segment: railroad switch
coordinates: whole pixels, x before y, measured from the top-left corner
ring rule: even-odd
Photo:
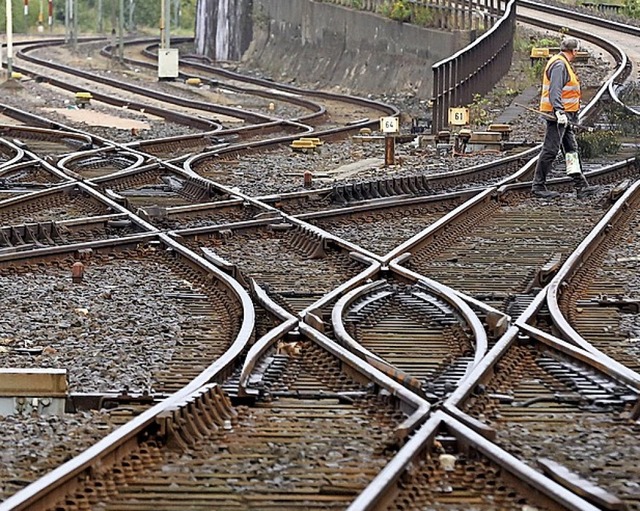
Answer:
[[[76,92],[75,95],[75,101],[76,105],[80,108],[84,108],[88,105],[90,105],[90,102],[92,98],[92,94],[88,92]]]

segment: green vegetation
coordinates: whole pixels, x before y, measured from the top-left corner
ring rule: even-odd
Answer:
[[[609,154],[615,154],[619,149],[621,145],[619,139],[620,132],[608,131],[597,131],[593,132],[583,132],[578,134],[577,139],[579,151],[583,158],[588,159]]]
[[[533,84],[541,81],[543,72],[546,65],[547,61],[541,59],[536,61],[531,65],[530,65],[526,71],[526,75],[528,83]]]
[[[602,112],[602,116],[608,125],[616,126],[620,136],[637,138],[640,134],[640,120],[638,116],[624,109],[623,107],[616,104],[612,104]],[[629,104],[636,104],[637,98],[636,99],[633,94],[622,94],[621,99]]]
[[[625,0],[623,9],[622,10],[623,14],[632,18],[640,19],[640,0]]]
[[[429,26],[433,23],[434,17],[433,11],[429,8],[425,6],[415,6],[413,14],[413,23],[419,26]]]
[[[124,0],[124,18],[125,30],[129,32],[140,31],[144,32],[153,31],[159,31],[161,11],[159,0]],[[28,17],[23,15],[24,0],[12,0],[13,30],[16,34],[34,31],[40,22],[48,31],[48,0],[30,0]],[[181,33],[192,34],[195,26],[196,6],[197,0],[171,0],[171,32],[177,34]],[[78,24],[80,35],[94,33],[98,30],[99,20],[99,0],[77,0],[78,12]],[[102,0],[102,28],[105,33],[110,33],[113,28],[118,29],[118,12],[119,0]],[[59,32],[64,30],[65,17],[65,2],[57,0],[54,4],[53,20],[54,31]],[[0,33],[6,32],[6,2],[0,2]],[[179,11],[179,20],[176,15]]]
[[[434,18],[433,12],[430,8],[423,5],[418,5],[413,2],[405,0],[395,0],[393,1],[385,1],[380,7],[378,11],[380,14],[394,20],[398,21],[411,23],[419,26],[426,27],[430,26],[433,22]]]
[[[540,38],[542,39],[532,41],[529,49],[536,47],[552,47],[559,48],[561,41],[561,37],[556,38]]]
[[[530,39],[526,47],[527,54],[530,55],[533,48],[559,48],[562,38],[562,34],[557,37],[545,37],[538,39]],[[532,62],[526,72],[526,76],[528,84],[535,84],[540,82],[545,67],[547,62],[546,59],[539,59]]]
[[[407,2],[403,0],[397,0],[392,2],[385,2],[380,8],[380,13],[394,20],[404,22],[409,22],[411,19],[412,10],[411,9],[411,5]]]
[[[490,125],[491,119],[488,110],[492,102],[487,97],[483,97],[479,94],[475,94],[473,98],[473,102],[468,106],[469,110],[469,119],[471,126],[477,127]]]

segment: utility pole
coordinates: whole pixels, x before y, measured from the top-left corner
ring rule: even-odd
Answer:
[[[77,5],[76,0],[66,0],[65,5],[65,43],[71,43],[74,53],[77,49],[77,35],[78,25],[76,9],[77,9]]]
[[[161,32],[161,46],[159,46],[163,49],[170,49],[170,0],[161,0],[161,24],[160,28]]]
[[[180,27],[181,9],[181,0],[174,0],[173,5],[174,3],[174,25],[175,29]]]
[[[39,5],[39,9],[37,25],[37,31],[40,33],[44,31],[44,0],[40,0]]]
[[[170,49],[170,28],[171,6],[171,0],[161,0],[161,9],[160,30],[161,34],[160,47],[158,54],[158,75],[159,79],[173,79],[178,77],[179,73],[179,62],[178,49]]]
[[[29,0],[24,0],[24,11],[23,9],[24,17],[25,29],[25,33],[28,33],[29,26],[28,24],[29,4]]]
[[[98,0],[97,24],[97,29],[99,34],[101,34],[104,32],[103,15],[103,0]]]
[[[12,35],[12,0],[6,0],[6,23],[7,45],[7,67],[8,79],[11,79],[13,70],[12,68],[13,60]]]
[[[69,43],[70,39],[70,1],[72,0],[65,0],[65,43]]]
[[[72,31],[73,35],[72,39],[73,45],[73,51],[75,52],[77,51],[78,29],[78,12],[77,14],[78,5],[77,0],[72,0],[72,17],[73,27]]]
[[[78,29],[77,10],[77,0],[65,0],[65,43],[71,43],[73,51],[77,51],[77,33]]]
[[[118,27],[119,41],[119,58],[120,64],[123,64],[124,56],[124,0],[119,0],[119,23]]]

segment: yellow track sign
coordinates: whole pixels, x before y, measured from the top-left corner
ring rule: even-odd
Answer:
[[[448,124],[455,126],[463,126],[469,124],[469,108],[465,107],[451,107],[448,111]]]

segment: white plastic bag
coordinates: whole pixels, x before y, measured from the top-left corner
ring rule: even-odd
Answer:
[[[566,175],[572,175],[581,174],[581,170],[580,163],[577,152],[568,152],[565,154],[566,168]]]

